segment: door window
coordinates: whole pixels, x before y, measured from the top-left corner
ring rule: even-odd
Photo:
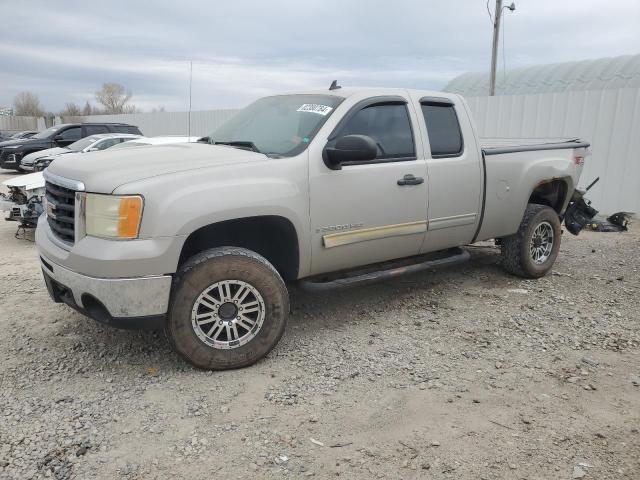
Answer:
[[[109,133],[109,129],[105,126],[93,125],[89,125],[85,126],[85,128],[87,136],[88,135],[92,135],[105,133]]]
[[[60,133],[61,140],[67,142],[73,142],[82,138],[81,133],[81,127],[73,127],[68,129],[67,129]]]
[[[406,105],[402,103],[385,103],[367,106],[353,115],[341,129],[337,137],[356,134],[369,136],[375,141],[378,147],[378,154],[375,160],[384,160],[411,159],[415,158],[415,150],[411,126]]]
[[[463,139],[458,119],[453,105],[434,103],[422,103],[422,109],[428,134],[432,157],[437,158],[455,157],[461,155],[463,150]]]

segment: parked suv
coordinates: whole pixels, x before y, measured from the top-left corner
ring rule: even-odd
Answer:
[[[56,125],[47,129],[28,139],[23,139],[0,142],[0,168],[11,169],[21,171],[20,160],[28,154],[53,147],[62,147],[67,146],[87,136],[106,133],[124,133],[142,135],[138,127],[122,123],[76,123]]]

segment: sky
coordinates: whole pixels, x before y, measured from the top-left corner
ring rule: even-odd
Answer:
[[[453,77],[469,71],[487,71],[490,65],[492,29],[485,0],[252,0],[95,1],[0,0],[3,24],[0,40],[0,106],[10,106],[16,93],[27,90],[37,94],[47,111],[60,111],[67,102],[96,104],[94,95],[104,82],[120,82],[133,93],[132,103],[144,111],[163,106],[167,111],[187,111],[189,102],[189,62],[193,61],[192,110],[242,107],[260,96],[291,90],[328,87],[334,78],[342,85],[415,88],[440,90]],[[640,0],[516,0],[516,12],[504,11],[503,24],[506,68],[640,53]],[[501,52],[498,71],[504,66]],[[491,10],[496,0],[489,0]]]

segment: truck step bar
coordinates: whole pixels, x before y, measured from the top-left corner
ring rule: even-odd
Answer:
[[[422,271],[450,266],[465,262],[471,258],[469,252],[460,248],[453,248],[440,252],[407,258],[395,261],[391,261],[351,270],[308,278],[299,282],[299,287],[304,291],[316,293],[329,291],[340,288],[346,288],[365,285],[391,279],[403,275]]]

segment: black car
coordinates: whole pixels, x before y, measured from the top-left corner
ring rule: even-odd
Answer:
[[[66,146],[82,138],[92,135],[106,133],[128,133],[142,135],[138,127],[122,123],[76,123],[56,125],[45,130],[27,139],[12,140],[0,142],[0,168],[20,170],[20,159],[24,156],[31,153],[49,148]]]

